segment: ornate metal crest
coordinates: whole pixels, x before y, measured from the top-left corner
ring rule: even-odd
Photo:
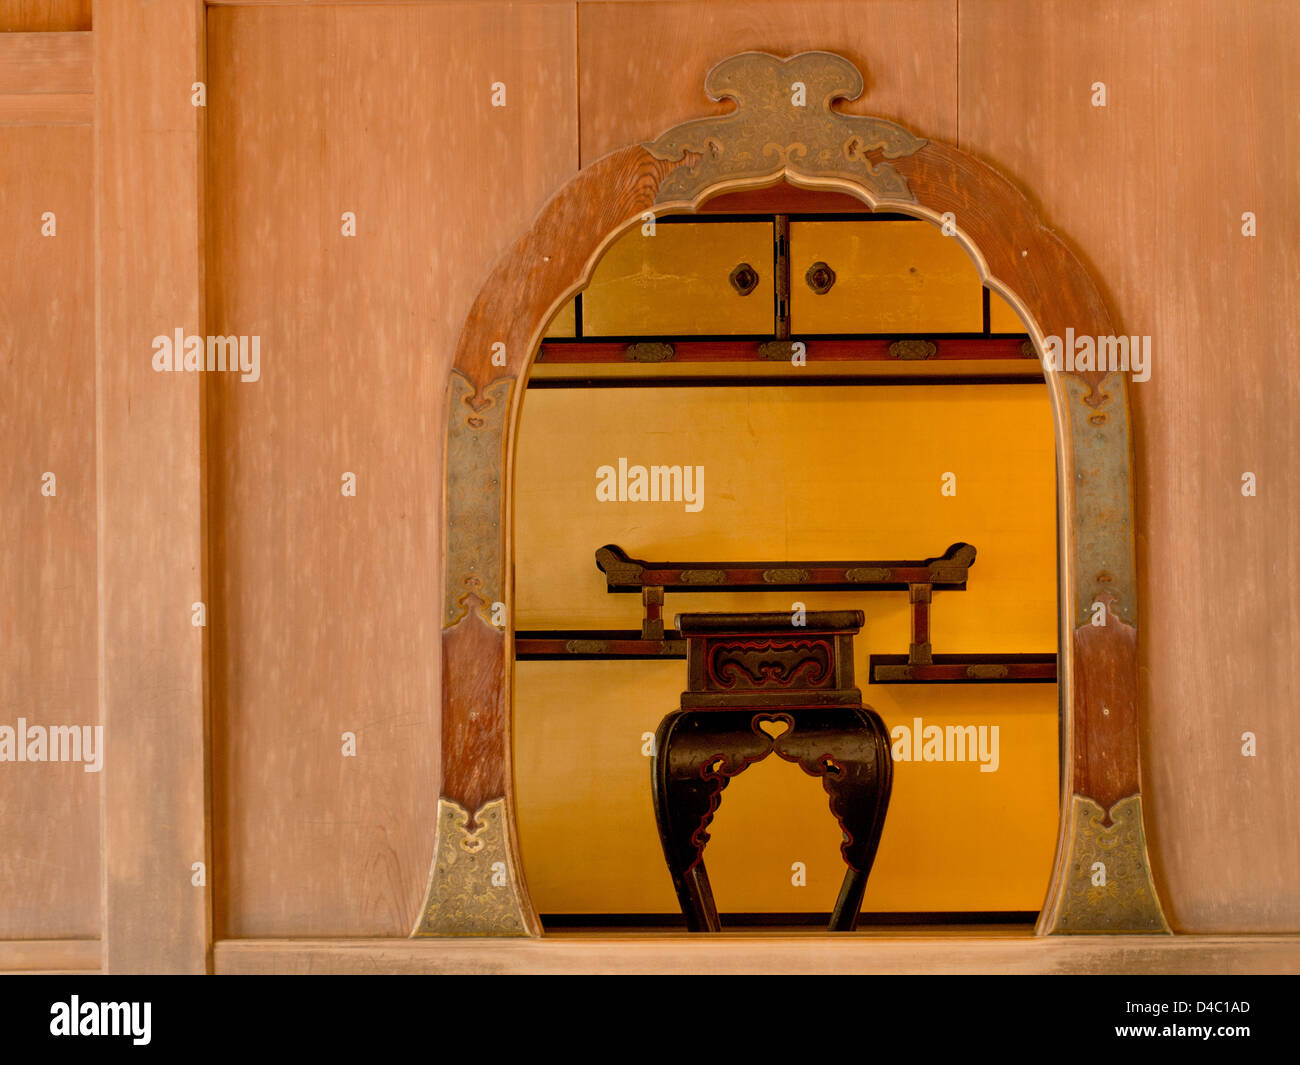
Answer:
[[[857,182],[879,198],[916,202],[903,177],[884,160],[911,155],[927,143],[898,125],[879,118],[844,114],[831,109],[836,99],[855,100],[865,88],[862,75],[850,61],[827,52],[805,52],[785,60],[762,52],[745,52],[714,65],[704,80],[708,97],[716,101],[726,98],[736,101],[736,110],[726,115],[693,120],[672,129],[643,146],[658,159],[687,161],[664,179],[655,201],[692,200],[703,190],[725,180],[772,177],[786,173],[798,177],[840,177]]]

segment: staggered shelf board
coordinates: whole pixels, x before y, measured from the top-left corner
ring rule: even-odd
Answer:
[[[520,630],[515,633],[515,660],[573,660],[686,659],[686,642],[675,630],[666,630],[663,639],[644,639],[640,630]]]
[[[907,654],[871,655],[869,659],[869,682],[875,684],[1021,683],[1055,683],[1057,679],[1057,655],[1053,653],[992,653],[988,654],[933,654],[932,661],[925,663],[910,662]]]

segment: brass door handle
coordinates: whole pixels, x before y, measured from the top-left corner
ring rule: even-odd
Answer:
[[[733,269],[729,277],[730,284],[739,295],[746,296],[755,290],[759,282],[759,275],[753,267],[746,262],[742,262]]]
[[[826,262],[818,261],[811,265],[805,275],[805,280],[808,286],[815,294],[822,295],[827,293],[835,283],[836,275],[833,269]]]

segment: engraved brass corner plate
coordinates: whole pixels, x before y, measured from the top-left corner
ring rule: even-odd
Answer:
[[[711,68],[704,81],[710,100],[734,99],[737,108],[729,114],[686,122],[643,146],[655,157],[666,161],[686,161],[664,179],[655,202],[693,200],[707,189],[720,183],[782,176],[848,179],[870,192],[875,198],[916,202],[904,178],[884,160],[911,155],[927,143],[896,124],[878,118],[841,113],[832,109],[833,101],[857,99],[865,88],[861,74],[850,61],[827,52],[805,52],[784,60],[763,52],[746,52],[727,59]]]
[[[516,894],[517,874],[506,840],[504,799],[493,799],[475,812],[476,829],[468,829],[469,815],[463,806],[444,797],[439,799],[434,861],[426,894],[426,904],[412,935],[417,936],[525,936],[529,934]]]
[[[1091,799],[1077,794],[1072,797],[1066,843],[1068,866],[1064,896],[1050,930],[1056,933],[1171,933],[1155,891],[1147,853],[1140,794],[1119,800],[1110,808],[1110,825],[1103,824],[1107,816],[1100,805]]]

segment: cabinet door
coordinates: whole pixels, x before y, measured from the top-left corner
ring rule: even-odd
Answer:
[[[773,225],[769,222],[667,223],[660,221],[653,236],[644,235],[639,225],[618,240],[601,259],[582,298],[583,336],[734,335],[772,335],[774,319]]]
[[[575,301],[571,299],[557,312],[549,324],[544,334],[544,338],[572,338],[575,334]]]
[[[990,315],[990,332],[994,334],[1010,333],[1015,334],[1022,334],[1026,332],[1026,327],[1016,312],[1005,299],[996,292],[989,291]]]
[[[982,288],[976,268],[959,243],[928,222],[917,220],[874,220],[870,221],[795,221],[790,224],[791,308],[791,335],[854,333],[979,333],[983,326]]]

